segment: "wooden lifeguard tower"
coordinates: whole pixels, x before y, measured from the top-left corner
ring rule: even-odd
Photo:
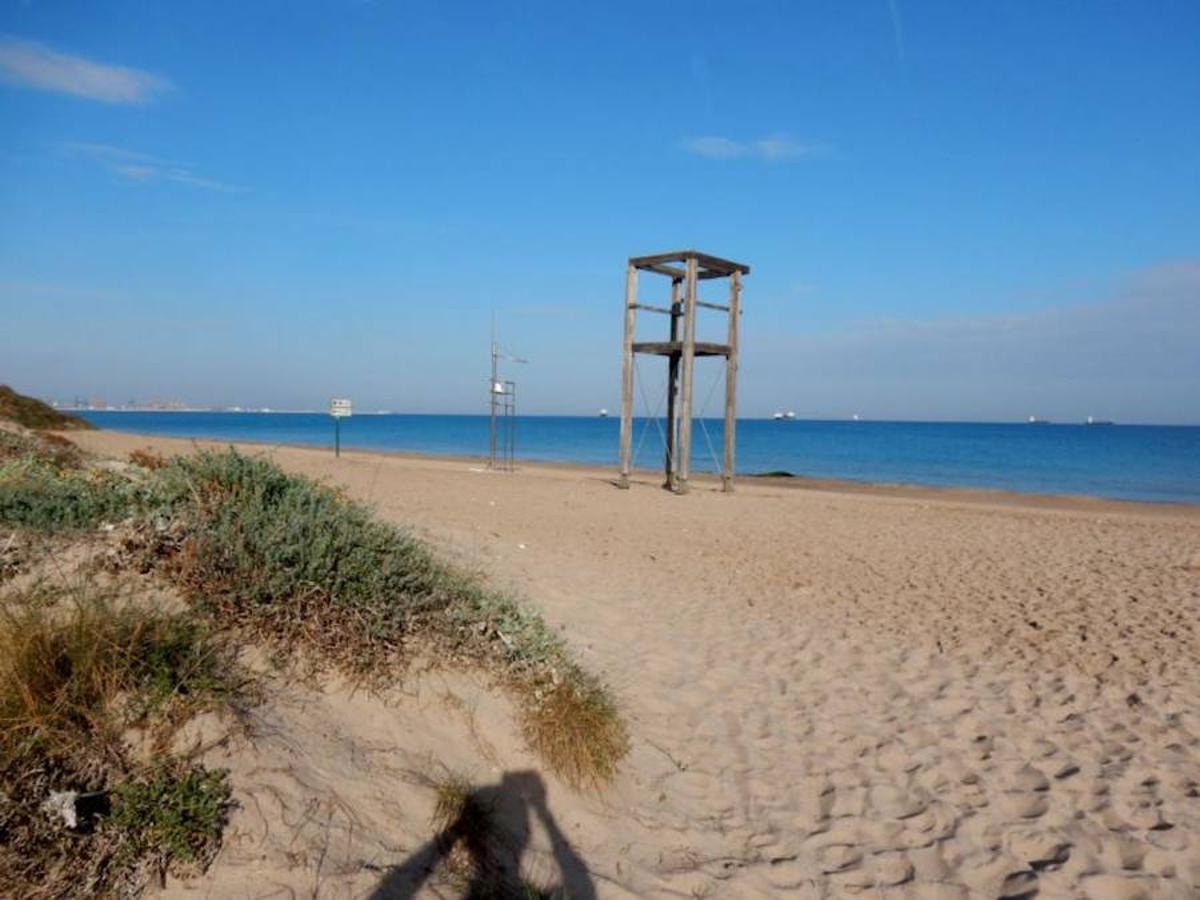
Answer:
[[[628,488],[632,461],[634,368],[634,353],[664,356],[668,359],[666,418],[665,487],[681,495],[688,492],[692,436],[694,367],[695,357],[725,357],[724,447],[721,478],[723,490],[732,492],[735,456],[735,424],[741,279],[751,271],[746,265],[691,250],[629,258],[626,276],[620,443],[620,487]],[[643,271],[671,278],[670,308],[641,303],[638,299],[638,273]],[[727,339],[726,343],[696,342],[696,323],[698,307],[727,313]],[[665,341],[635,342],[636,319],[639,309],[670,316],[669,339]],[[728,304],[701,301],[698,295],[699,282],[728,278]]]

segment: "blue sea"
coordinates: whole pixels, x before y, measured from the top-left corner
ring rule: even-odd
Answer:
[[[783,470],[799,476],[869,482],[968,487],[1035,493],[1086,495],[1120,499],[1200,503],[1200,426],[1101,425],[739,420],[737,470],[740,475]],[[334,434],[331,417],[317,413],[259,413],[88,411],[81,414],[98,427],[139,434],[332,447]],[[342,422],[342,446],[347,448],[485,457],[488,450],[488,418],[484,415],[356,415]],[[516,456],[521,459],[617,466],[618,418],[523,416],[516,418]],[[693,471],[714,471],[722,442],[722,422],[709,419],[694,428]],[[663,454],[662,432],[656,420],[636,419],[635,428],[636,464],[642,468],[659,467]]]

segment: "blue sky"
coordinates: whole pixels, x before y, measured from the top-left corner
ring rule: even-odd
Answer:
[[[0,16],[0,380],[44,397],[178,398],[200,404],[320,408],[332,394],[351,396],[361,406],[410,411],[481,411],[490,315],[495,309],[505,343],[534,361],[517,373],[527,412],[577,413],[618,405],[623,260],[630,255],[693,246],[752,265],[744,296],[742,410],[752,415],[790,407],[800,416],[975,419],[1107,417],[1127,421],[1200,422],[1200,6],[1193,2],[890,2],[588,4],[584,3],[7,3]],[[649,315],[639,324],[648,335],[664,324]]]

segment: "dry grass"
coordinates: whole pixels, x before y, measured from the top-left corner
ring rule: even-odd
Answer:
[[[148,470],[155,471],[160,469],[167,465],[168,459],[160,454],[148,448],[143,449],[139,448],[130,452],[128,456],[129,461],[134,464]]]
[[[66,438],[54,433],[30,431],[0,420],[0,463],[31,457],[39,459],[60,469],[79,468],[83,465],[84,455],[78,446]]]
[[[169,614],[134,602],[118,588],[103,590],[85,585],[64,595],[61,588],[43,585],[0,597],[0,765],[10,765],[25,757],[39,756],[88,783],[124,761],[123,732],[132,727],[152,727],[163,744],[178,725],[199,710],[225,704],[235,698],[240,687],[231,678],[235,668],[229,650],[210,636],[205,627],[187,616]]]
[[[56,896],[101,893],[135,884],[146,865],[162,872],[174,859],[183,864],[204,862],[207,848],[218,842],[228,796],[218,787],[224,776],[174,762],[165,750],[175,729],[194,711],[234,701],[238,688],[229,679],[234,670],[225,652],[195,621],[133,604],[128,596],[84,586],[70,590],[45,585],[0,596],[0,829],[0,883],[19,896]],[[77,791],[85,797],[89,811],[73,830],[41,810],[51,791]],[[151,761],[132,758],[126,738],[132,728],[150,735]],[[154,785],[155,803],[140,803],[146,783]],[[174,830],[155,828],[164,815]],[[194,824],[194,834],[186,840],[180,836]]]
[[[536,691],[527,699],[522,717],[523,730],[529,745],[563,778],[578,788],[600,788],[615,776],[619,763],[630,750],[627,730],[610,694],[604,687],[583,672],[575,671],[570,678],[544,692]]]
[[[494,803],[481,796],[465,777],[451,773],[434,785],[436,801],[430,824],[437,832],[436,841],[441,874],[466,893],[503,898],[511,875],[504,870],[501,860],[502,835],[497,825]]]
[[[465,896],[495,898],[499,900],[569,900],[569,894],[564,887],[541,887],[523,875],[521,861],[524,845],[502,828],[498,809],[502,796],[498,787],[477,787],[464,777],[453,772],[432,783],[435,793],[435,807],[430,823],[437,831],[438,864],[442,875]]]
[[[494,855],[492,845],[498,833],[494,805],[484,801],[465,777],[451,773],[434,785],[436,801],[430,824],[438,833],[437,839],[439,851],[442,855],[442,865],[458,878],[494,878],[498,873],[488,870],[494,868],[490,861]]]
[[[492,829],[492,818],[494,810],[488,805],[479,803],[469,780],[456,773],[449,773],[443,778],[434,782],[435,808],[431,816],[430,823],[437,831],[446,831],[459,823],[466,822],[471,826],[469,830],[478,834],[488,834]]]

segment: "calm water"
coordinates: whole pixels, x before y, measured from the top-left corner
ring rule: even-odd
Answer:
[[[1080,494],[1115,498],[1200,503],[1200,427],[1059,425],[741,420],[738,424],[738,472],[744,474],[783,470],[810,477],[947,486],[964,486],[1041,493]],[[105,412],[82,413],[98,427],[141,434],[328,446],[333,447],[333,421],[325,414],[182,412]],[[341,424],[344,447],[426,453],[485,456],[487,451],[488,419],[483,416],[397,415],[356,415]],[[523,459],[616,465],[619,423],[616,418],[526,416],[517,418],[517,455]],[[710,419],[694,430],[693,470],[714,471],[712,448],[721,448],[722,422]],[[637,466],[656,467],[663,456],[663,441],[654,420],[636,419]]]

